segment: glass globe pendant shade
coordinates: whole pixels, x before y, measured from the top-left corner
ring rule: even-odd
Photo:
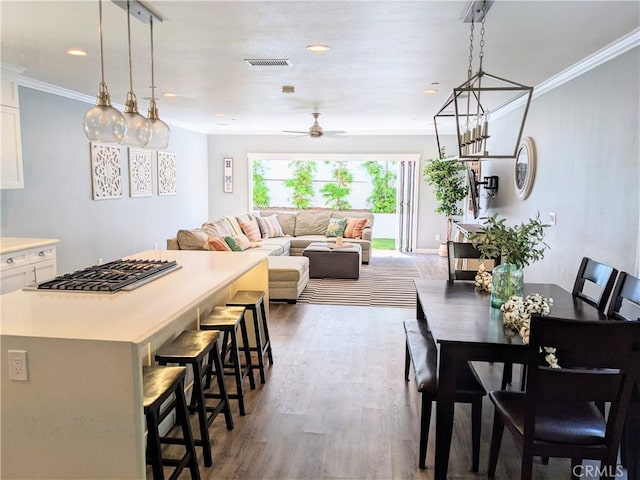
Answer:
[[[123,115],[127,126],[127,131],[120,143],[127,146],[136,147],[143,147],[147,145],[151,137],[151,126],[148,120],[138,112],[137,103],[135,95],[131,91],[127,93],[127,98]]]
[[[148,112],[148,120],[151,126],[151,138],[146,147],[156,149],[163,149],[168,146],[170,138],[170,130],[167,124],[158,118],[158,111],[155,102],[152,98]]]
[[[83,127],[85,134],[90,141],[109,142],[120,142],[125,135],[127,128],[124,116],[118,110],[111,106],[109,95],[105,82],[100,82],[96,105],[85,114],[83,122]]]

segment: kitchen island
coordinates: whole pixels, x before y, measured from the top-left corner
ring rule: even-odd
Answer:
[[[1,384],[0,435],[0,478],[25,478],[145,479],[145,424],[142,406],[142,365],[150,364],[157,349],[185,329],[197,327],[197,321],[216,305],[222,305],[239,289],[268,290],[268,271],[266,257],[258,253],[191,251],[143,251],[127,258],[176,261],[181,268],[136,289],[109,294],[56,291],[19,290],[0,296]],[[8,350],[27,351],[28,381],[9,379]]]

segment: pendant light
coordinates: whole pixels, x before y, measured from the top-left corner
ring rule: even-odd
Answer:
[[[103,28],[102,13],[102,0],[99,0],[99,26],[100,48],[101,70],[101,79],[97,96],[96,105],[89,110],[84,116],[83,125],[84,131],[88,139],[92,141],[105,142],[120,142],[126,133],[126,124],[124,116],[116,109],[111,106],[109,93],[104,78],[104,65],[103,42],[102,32]]]
[[[533,88],[493,75],[483,71],[485,20],[488,9],[493,2],[485,0],[473,0],[467,15],[471,23],[468,74],[467,80],[455,89],[434,117],[434,122],[438,151],[442,152],[438,125],[455,129],[458,141],[458,160],[508,159],[516,157],[533,92]],[[489,130],[489,116],[495,119],[496,113],[502,114],[519,107],[524,105],[509,123],[508,128],[502,129],[499,136],[492,136]],[[474,25],[476,14],[481,17],[481,33],[478,72],[472,75]],[[522,97],[524,101],[520,103],[515,102]],[[481,7],[476,6],[481,3]]]
[[[161,120],[158,115],[158,111],[155,100],[154,62],[153,35],[153,17],[150,17],[151,47],[151,91],[152,95],[148,111],[148,118],[151,128],[151,138],[146,148],[159,149],[163,149],[168,146],[170,137],[170,130],[166,123]]]
[[[124,145],[135,147],[143,147],[147,145],[151,137],[151,127],[149,121],[143,116],[138,111],[136,96],[133,92],[132,79],[131,33],[130,18],[131,18],[130,7],[130,2],[127,0],[127,21],[128,43],[129,77],[130,88],[127,94],[124,112],[124,117],[126,122],[127,130],[126,134],[120,142]]]

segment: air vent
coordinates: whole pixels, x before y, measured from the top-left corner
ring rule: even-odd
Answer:
[[[268,58],[264,59],[245,59],[243,60],[252,66],[291,66],[291,62],[287,59],[271,59]]]

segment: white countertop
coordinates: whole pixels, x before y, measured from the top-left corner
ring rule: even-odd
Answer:
[[[134,342],[138,344],[169,323],[188,308],[204,298],[212,292],[225,287],[266,259],[266,255],[258,252],[229,252],[162,250],[151,250],[132,255],[126,258],[176,260],[181,268],[132,291],[122,291],[112,294],[83,293],[79,292],[31,291],[20,290],[0,296],[0,335]]]
[[[33,238],[7,237],[0,237],[0,254],[10,253],[16,251],[59,243],[59,239]]]

